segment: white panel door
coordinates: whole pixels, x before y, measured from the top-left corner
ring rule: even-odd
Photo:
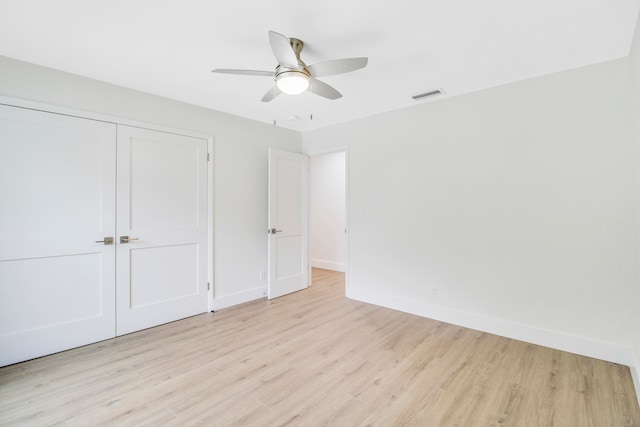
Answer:
[[[108,123],[8,106],[0,105],[0,366],[5,365],[110,338],[115,336],[115,246],[96,242],[115,235],[115,217],[116,126]]]
[[[270,299],[304,289],[308,286],[308,228],[307,224],[308,200],[307,190],[308,166],[308,159],[305,155],[270,149],[269,154],[269,174],[268,217],[269,231],[268,270],[268,298]]]
[[[151,130],[118,125],[117,225],[117,334],[120,335],[206,312],[207,306],[207,140]]]

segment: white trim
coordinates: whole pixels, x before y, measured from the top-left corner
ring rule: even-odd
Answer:
[[[349,146],[345,146],[343,147],[345,154],[345,211],[346,216],[345,221],[346,228],[345,245],[345,297],[350,284],[350,275],[349,271],[350,259],[350,207],[349,209],[350,201],[349,193],[350,195],[349,185],[350,181],[349,166]]]
[[[193,137],[207,140],[207,145],[211,158],[208,167],[208,222],[208,246],[207,279],[210,284],[210,289],[207,294],[208,304],[208,311],[214,310],[214,291],[215,287],[214,278],[214,202],[214,179],[213,181],[214,171],[213,162],[215,157],[214,154],[214,137],[203,133],[142,122],[121,117],[113,116],[69,108],[61,106],[8,97],[4,96],[0,96],[0,105],[4,105],[85,119],[134,127]]]
[[[341,263],[324,260],[312,259],[310,263],[312,267],[341,272],[345,272],[345,264]]]
[[[535,344],[633,367],[632,348],[613,343],[595,340],[584,337],[567,334],[555,331],[507,321],[501,319],[460,311],[445,307],[422,303],[411,299],[381,294],[358,288],[347,288],[346,296],[352,299],[373,304],[448,323]],[[634,379],[638,391],[637,376]]]
[[[637,399],[639,406],[640,404],[640,379],[638,375],[638,370],[637,365],[635,366],[631,366],[630,369],[633,381]]]
[[[129,119],[122,117],[114,116],[74,109],[56,105],[37,102],[16,98],[12,98],[4,96],[0,96],[0,104],[10,106],[69,116],[98,121],[147,129],[154,130],[205,139],[213,141],[213,136],[184,129],[168,127]]]
[[[320,156],[323,155],[336,153],[343,152],[347,152],[348,150],[348,145],[343,145],[345,146],[341,146],[324,148],[309,152],[304,152],[310,157]]]
[[[637,399],[640,406],[640,361],[635,350],[632,357],[634,363],[630,364],[630,369],[633,381]]]
[[[219,297],[215,298],[213,302],[213,310],[218,310],[259,299],[266,298],[267,288],[266,286],[262,286]]]
[[[214,247],[215,236],[214,229],[214,217],[215,213],[214,206],[215,189],[214,172],[215,174],[214,162],[216,157],[214,154],[214,138],[208,138],[208,187],[208,251],[207,272],[207,277],[209,285],[208,300],[207,310],[210,312],[214,310],[215,287],[214,262],[215,258]]]

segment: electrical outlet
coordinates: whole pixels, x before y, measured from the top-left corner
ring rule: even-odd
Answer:
[[[433,297],[437,297],[438,293],[438,288],[435,287],[431,289],[431,296]]]
[[[260,280],[262,281],[266,280],[266,273],[265,271],[261,271],[259,275]]]

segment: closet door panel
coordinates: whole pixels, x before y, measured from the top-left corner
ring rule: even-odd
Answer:
[[[96,242],[115,235],[116,128],[114,124],[21,108],[0,105],[0,365],[5,365],[109,338],[115,336],[115,246]]]
[[[152,130],[118,125],[118,180],[117,323],[117,334],[120,335],[205,312],[207,307],[207,140]]]

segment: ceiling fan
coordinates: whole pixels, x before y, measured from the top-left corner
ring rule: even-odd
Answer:
[[[262,98],[261,102],[268,102],[282,93],[294,95],[302,93],[307,90],[322,97],[333,100],[340,98],[343,95],[331,86],[317,79],[317,77],[322,77],[345,73],[363,68],[367,65],[368,58],[364,57],[339,59],[322,62],[307,66],[300,58],[300,54],[305,44],[299,39],[287,37],[274,31],[269,31],[269,39],[272,51],[278,62],[278,66],[272,71],[229,69],[215,69],[211,71],[218,73],[273,77],[276,84]]]

